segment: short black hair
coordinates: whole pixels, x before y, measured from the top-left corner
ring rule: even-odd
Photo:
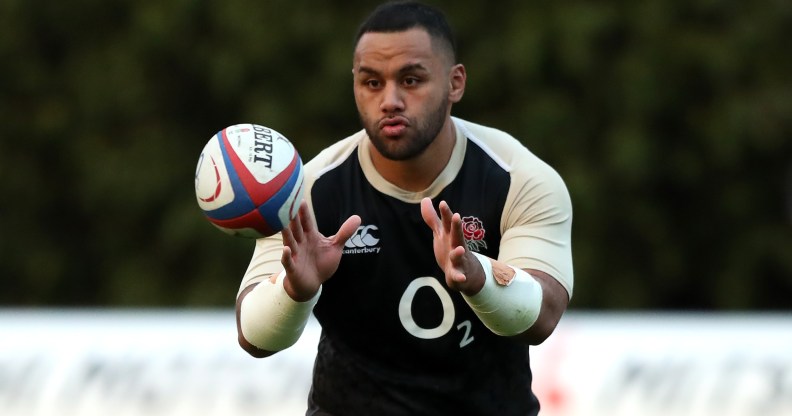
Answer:
[[[443,12],[431,6],[414,1],[390,1],[377,7],[360,26],[356,35],[354,45],[356,47],[362,36],[367,33],[389,33],[406,31],[413,28],[418,27],[425,29],[433,40],[438,40],[446,46],[453,62],[456,63],[457,56],[456,51],[456,42],[454,34]]]

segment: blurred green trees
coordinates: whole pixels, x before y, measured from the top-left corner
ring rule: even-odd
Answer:
[[[0,3],[0,122],[3,130],[0,145],[0,304],[20,306],[231,306],[254,243],[221,234],[204,220],[193,197],[193,174],[199,152],[212,134],[231,123],[254,122],[271,126],[294,141],[305,159],[359,128],[351,91],[352,38],[360,20],[371,10],[372,2],[301,2],[76,0],[68,2],[6,0]],[[650,0],[642,2],[501,2],[493,4],[432,1],[447,11],[459,37],[460,57],[468,71],[468,90],[455,115],[506,130],[522,140],[532,151],[555,166],[567,182],[574,201],[575,308],[645,308],[713,310],[791,309],[792,277],[792,59],[787,43],[792,37],[792,3],[782,1]]]

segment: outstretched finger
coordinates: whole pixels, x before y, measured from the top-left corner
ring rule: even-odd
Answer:
[[[296,246],[297,242],[294,236],[294,227],[295,227],[294,223],[299,221],[296,218],[290,222],[288,226],[281,230],[281,234],[284,246],[288,246],[291,247]]]
[[[302,204],[296,217],[290,221],[289,225],[285,228],[290,231],[292,241],[296,242],[300,242],[304,240],[305,233],[303,223],[303,219],[301,215],[299,215],[299,211],[302,211]]]
[[[295,263],[292,257],[292,252],[290,246],[284,246],[282,252],[281,259],[281,263],[288,276],[294,273],[295,267]]]
[[[437,233],[440,223],[440,219],[437,214],[433,206],[430,198],[422,198],[420,207],[421,211],[421,214],[425,222],[433,232]]]
[[[450,208],[446,201],[441,201],[439,205],[439,209],[440,211],[443,229],[448,233],[451,229],[453,213]]]
[[[449,261],[452,267],[457,269],[462,270],[466,269],[467,263],[466,264],[467,259],[465,255],[466,249],[462,246],[455,246],[449,253]]]
[[[461,271],[464,270],[468,270],[467,259],[465,255],[466,249],[462,246],[457,246],[449,252],[449,258],[450,268],[447,274],[448,278],[450,279],[449,284],[462,284],[467,281],[467,275]]]
[[[305,233],[309,233],[314,232],[317,228],[315,221],[307,202],[304,199],[301,203],[298,214],[302,228]]]
[[[451,225],[449,231],[451,238],[451,243],[453,247],[461,246],[466,249],[461,216],[458,212],[452,215]]]

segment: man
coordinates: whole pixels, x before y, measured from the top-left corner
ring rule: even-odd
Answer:
[[[536,415],[540,406],[531,391],[528,346],[541,343],[552,333],[569,302],[573,283],[571,256],[571,203],[565,186],[558,174],[506,133],[452,117],[451,106],[462,98],[467,80],[464,66],[456,62],[455,42],[444,16],[434,8],[411,2],[383,4],[360,26],[353,57],[353,90],[363,130],[325,149],[305,166],[306,198],[296,219],[279,235],[259,240],[237,296],[237,319],[240,345],[253,356],[264,357],[291,346],[299,337],[312,310],[322,327],[307,415]]]

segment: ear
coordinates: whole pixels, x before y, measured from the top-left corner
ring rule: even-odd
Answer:
[[[455,103],[460,101],[464,93],[466,82],[466,71],[463,64],[456,64],[451,68],[449,80],[450,81],[449,100],[450,102]]]

